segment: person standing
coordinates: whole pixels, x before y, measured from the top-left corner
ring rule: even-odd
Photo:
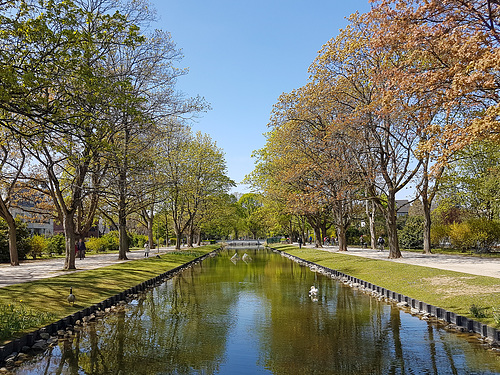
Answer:
[[[149,257],[149,253],[150,249],[149,241],[147,241],[144,246],[145,251],[144,253],[144,257]]]
[[[298,239],[299,249],[302,247],[303,240],[302,242],[302,238],[300,235]]]
[[[78,243],[78,245],[79,259],[81,260],[85,258],[85,254],[86,250],[85,241],[84,243],[83,239],[80,239]]]

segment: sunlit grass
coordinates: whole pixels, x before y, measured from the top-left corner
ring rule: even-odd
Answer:
[[[216,249],[219,245],[209,245],[192,250],[178,251],[163,254],[159,257],[155,256],[96,269],[65,274],[55,277],[0,288],[0,305],[8,306],[23,300],[23,308],[35,310],[41,314],[50,313],[55,321],[106,299],[121,292]],[[30,326],[21,328],[17,331],[13,331],[15,335],[44,326],[46,322],[33,322]],[[73,290],[73,294],[77,297],[74,306],[66,301],[71,286]],[[6,319],[3,309],[0,313],[0,322]]]
[[[365,258],[342,253],[333,253],[317,249],[304,248],[300,249],[292,245],[272,245],[277,249],[341,272],[396,292],[482,322],[492,326],[500,326],[494,311],[500,310],[500,279],[492,277],[481,276],[432,268],[388,261]],[[471,305],[481,309],[486,317],[475,317],[471,312]]]

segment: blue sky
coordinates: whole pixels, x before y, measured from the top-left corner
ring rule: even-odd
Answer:
[[[254,161],[251,157],[252,151],[263,147],[270,113],[280,94],[303,86],[308,80],[308,68],[322,46],[347,24],[346,17],[357,11],[363,13],[371,9],[368,0],[255,0],[250,2],[234,0],[150,0],[157,11],[159,20],[155,27],[170,32],[178,48],[182,49],[184,57],[179,67],[189,67],[189,74],[178,79],[178,88],[188,96],[202,95],[213,109],[192,123],[193,130],[209,134],[225,152],[229,177],[238,183],[254,168]],[[249,191],[243,186],[239,186],[233,190],[242,193]]]

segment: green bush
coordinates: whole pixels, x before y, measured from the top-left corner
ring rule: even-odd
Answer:
[[[102,242],[102,247],[103,251],[119,250],[119,236],[118,231],[112,231],[99,238]]]
[[[30,249],[29,255],[33,257],[33,259],[35,259],[40,256],[45,252],[47,252],[48,248],[48,242],[44,236],[39,235],[35,235],[31,238],[30,242],[30,246],[31,250]]]
[[[473,238],[475,242],[473,246],[474,250],[479,253],[486,252],[490,252],[495,244],[500,240],[500,222],[497,220],[490,220],[483,218],[475,218],[467,220],[467,224],[469,225],[470,229],[473,234]]]
[[[104,241],[101,238],[91,237],[86,240],[85,244],[88,251],[99,252],[105,251]]]
[[[346,231],[346,240],[348,245],[359,245],[359,239],[362,233],[359,229],[353,226],[350,226]]]
[[[404,226],[398,233],[399,240],[402,247],[410,249],[423,248],[423,242],[424,220],[421,216],[408,216]]]
[[[30,243],[30,237],[29,232],[27,228],[27,224],[18,219],[15,220],[16,228],[16,237],[18,256],[20,260],[28,258],[27,255],[30,250],[29,241]],[[8,235],[8,230],[7,223],[2,219],[0,219],[0,262],[10,262],[10,257]]]
[[[136,233],[132,234],[129,234],[129,246],[132,247],[136,247],[143,248],[145,243],[148,241],[148,236],[140,234],[134,234]]]
[[[447,241],[448,241],[450,233],[450,227],[449,225],[441,224],[435,224],[433,223],[431,227],[431,245],[434,247],[439,247],[442,242]]]
[[[454,223],[449,226],[449,235],[450,241],[453,247],[463,252],[470,250],[477,252],[489,252],[492,248],[500,239],[500,222],[495,220],[490,220],[483,218],[473,218],[461,223]]]
[[[52,236],[47,239],[48,243],[47,245],[47,249],[49,253],[55,253],[60,255],[64,253],[65,251],[65,236],[62,234],[57,234]]]
[[[474,236],[468,223],[467,222],[457,223],[456,222],[450,225],[450,229],[449,236],[451,244],[454,248],[460,250],[461,252],[465,252],[473,247],[476,241],[475,242]]]

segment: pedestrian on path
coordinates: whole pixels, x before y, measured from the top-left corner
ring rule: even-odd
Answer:
[[[80,239],[78,243],[79,258],[80,260],[85,259],[85,254],[86,250],[85,241],[84,243],[83,239]]]
[[[144,257],[149,257],[150,246],[148,241],[147,241],[144,246],[145,251],[144,253]]]
[[[384,249],[385,241],[383,237],[381,236],[380,235],[377,242],[379,246],[379,251],[383,251]]]

